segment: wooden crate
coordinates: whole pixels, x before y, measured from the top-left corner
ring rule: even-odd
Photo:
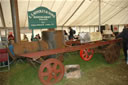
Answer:
[[[102,36],[100,32],[91,32],[90,35],[90,41],[97,41],[102,40]]]

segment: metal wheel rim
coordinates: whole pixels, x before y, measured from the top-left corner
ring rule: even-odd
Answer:
[[[88,61],[92,58],[94,53],[93,49],[83,49],[85,50],[80,50],[80,56],[83,60]]]
[[[45,85],[52,85],[56,83],[57,82],[58,82],[63,78],[64,74],[64,66],[59,60],[51,58],[52,59],[49,59],[43,62],[40,67],[39,70],[39,71],[38,75],[41,82],[42,83]],[[59,69],[57,69],[57,66],[59,66]],[[46,71],[44,70],[47,69]]]

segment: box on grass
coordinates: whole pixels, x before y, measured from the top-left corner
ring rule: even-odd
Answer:
[[[81,66],[77,64],[75,65],[66,65],[65,68],[65,74],[66,78],[69,78],[67,79],[72,78],[80,78],[81,76],[80,67]]]

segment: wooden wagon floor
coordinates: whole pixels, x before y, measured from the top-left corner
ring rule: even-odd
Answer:
[[[112,64],[107,64],[102,55],[100,54],[95,54],[95,56],[88,62],[84,62],[86,61],[81,60],[78,54],[78,52],[75,52],[71,53],[66,53],[64,56],[65,59],[64,63],[65,65],[72,64],[78,64],[80,65],[82,77],[79,79],[66,79],[65,77],[58,83],[55,85],[128,85],[128,66],[124,61],[122,58],[123,58],[123,56],[122,54],[120,58],[116,63]],[[11,65],[11,70],[8,72],[0,73],[0,85],[42,85],[38,79],[37,72],[38,72],[38,68],[39,66],[36,68],[34,68],[31,66],[25,61],[26,62],[18,62]]]

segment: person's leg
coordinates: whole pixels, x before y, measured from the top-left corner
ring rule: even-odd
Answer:
[[[127,52],[126,57],[127,65],[128,63],[128,44],[126,44]]]
[[[123,50],[125,58],[125,62],[127,59],[127,48],[125,44],[123,46]]]

